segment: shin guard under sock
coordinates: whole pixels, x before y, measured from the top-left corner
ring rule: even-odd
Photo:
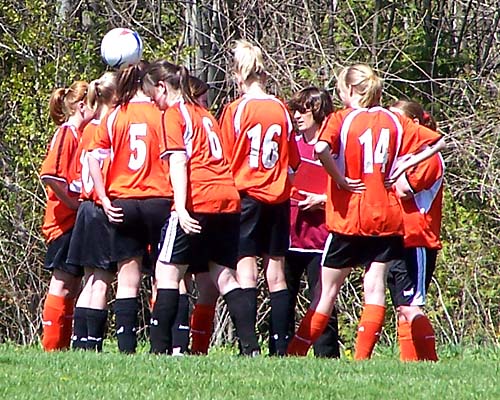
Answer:
[[[87,328],[88,332],[87,343],[87,349],[90,350],[100,352],[102,351],[103,343],[108,315],[108,310],[91,309],[87,309]]]
[[[118,342],[118,346],[121,353],[135,353],[137,344],[137,339],[136,332],[138,321],[138,301],[136,297],[132,298],[123,298],[115,300],[114,309],[116,320],[116,331]]]
[[[191,353],[200,355],[203,354],[207,354],[213,329],[213,321],[215,314],[215,305],[196,304],[191,317]]]
[[[64,303],[65,314],[64,318],[62,334],[62,345],[64,349],[69,349],[70,347],[73,328],[73,323],[75,303],[75,298],[65,298]]]
[[[42,340],[42,345],[45,351],[52,351],[64,349],[63,342],[63,331],[66,311],[65,310],[65,298],[61,296],[57,296],[50,294],[48,294],[45,300],[42,316],[43,331]]]
[[[87,314],[88,308],[81,307],[77,307],[74,309],[73,320],[73,327],[72,344],[71,342],[72,349],[79,350],[87,350],[87,339],[88,335],[87,322]]]
[[[172,329],[177,314],[179,301],[179,293],[178,289],[158,289],[157,296],[153,311],[151,317],[150,331],[151,353],[158,354],[172,354]]]
[[[385,306],[372,304],[365,304],[358,327],[355,351],[355,360],[360,360],[369,359],[371,356],[375,345],[380,338],[385,316]]]
[[[253,356],[260,353],[257,337],[255,331],[255,318],[253,318],[253,314],[256,309],[255,303],[256,305],[256,289],[252,290],[238,288],[226,293],[223,297],[227,305],[229,313],[235,327],[240,343],[240,349],[241,355]]]
[[[411,334],[416,351],[419,360],[438,361],[438,357],[436,351],[435,338],[435,334],[429,319],[424,315],[418,315],[410,322],[411,330]]]
[[[411,327],[409,322],[405,320],[399,320],[397,329],[399,348],[400,346],[400,361],[417,361],[418,359],[411,332]]]
[[[187,352],[189,344],[189,335],[190,331],[189,322],[189,296],[186,294],[180,294],[179,298],[177,314],[172,329],[172,350],[173,354],[182,354]]]
[[[309,309],[301,322],[296,334],[294,336],[288,345],[287,354],[294,356],[306,356],[310,347],[321,335],[324,331],[330,316],[325,314],[319,313],[311,309]]]
[[[288,342],[288,332],[289,324],[288,319],[289,313],[290,295],[288,289],[285,289],[270,293],[271,317],[269,340],[270,355],[284,356],[286,353]]]
[[[338,321],[336,308],[334,308],[327,324],[323,332],[319,338],[313,343],[314,354],[316,357],[325,358],[340,358],[340,351],[338,339],[339,339],[338,332]]]

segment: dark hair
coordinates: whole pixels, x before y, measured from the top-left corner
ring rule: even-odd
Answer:
[[[192,96],[196,98],[203,95],[204,94],[210,89],[210,87],[206,82],[199,78],[191,75],[188,81],[190,89]]]
[[[116,89],[117,104],[124,105],[129,103],[130,101],[142,87],[144,75],[149,64],[146,60],[141,60],[138,64],[130,66],[124,69],[119,71],[116,80],[117,91]]]
[[[321,124],[326,117],[334,111],[334,108],[332,98],[326,90],[318,88],[313,86],[305,88],[294,94],[288,103],[288,106],[293,115],[296,110],[302,113],[307,110],[311,110],[315,123]]]
[[[391,108],[395,108],[401,110],[405,116],[411,119],[417,119],[421,125],[422,125],[433,130],[437,130],[437,124],[433,116],[426,112],[420,104],[414,101],[400,100],[392,104]]]
[[[58,88],[53,91],[49,103],[49,110],[51,119],[53,120],[55,124],[60,125],[67,121],[69,117],[75,113],[77,103],[86,99],[88,90],[88,83],[84,81],[76,81],[68,88]]]
[[[159,60],[150,64],[143,79],[144,89],[146,93],[152,97],[154,89],[160,81],[166,82],[171,88],[180,92],[183,98],[187,103],[198,104],[191,92],[189,81],[190,76],[188,71],[185,67],[174,64],[164,60]]]

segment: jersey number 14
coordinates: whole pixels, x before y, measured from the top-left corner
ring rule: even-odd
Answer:
[[[376,145],[375,150],[373,150],[373,136],[372,129],[368,128],[359,138],[359,142],[363,148],[363,172],[367,174],[374,172],[374,164],[380,164],[382,173],[386,172],[386,165],[388,161],[388,155],[390,135],[390,130],[386,128],[382,128]]]

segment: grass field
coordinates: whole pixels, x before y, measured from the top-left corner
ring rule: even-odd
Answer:
[[[399,399],[500,399],[500,348],[453,348],[441,349],[439,363],[400,363],[396,351],[388,348],[379,349],[375,357],[368,362],[354,362],[345,357],[340,360],[320,360],[312,358],[270,358],[264,356],[252,359],[238,357],[226,349],[214,349],[208,357],[166,357],[149,355],[146,351],[133,356],[119,355],[111,349],[102,354],[78,352],[44,353],[38,348],[19,347],[11,345],[0,345],[0,399],[205,399]]]

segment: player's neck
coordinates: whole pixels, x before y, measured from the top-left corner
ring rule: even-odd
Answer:
[[[315,123],[309,128],[301,132],[302,135],[304,140],[307,144],[311,144],[311,145],[316,143],[319,135],[319,128],[318,124]]]
[[[241,90],[243,94],[254,95],[266,95],[266,93],[262,86],[260,82],[256,81],[252,81],[251,83],[245,83],[241,84]]]

